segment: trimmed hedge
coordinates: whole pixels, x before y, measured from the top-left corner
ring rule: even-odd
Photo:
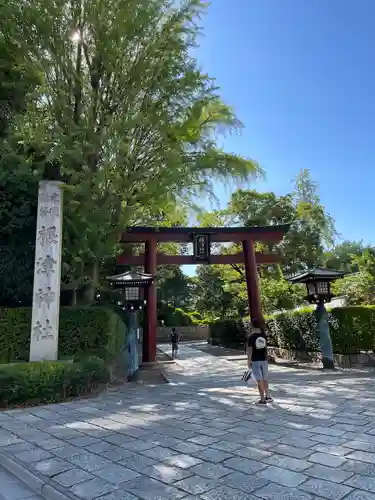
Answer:
[[[375,351],[375,306],[355,306],[351,307],[335,308],[327,312],[329,321],[333,352],[339,354],[356,354],[362,351]],[[316,329],[316,321],[314,312],[295,311],[276,315],[268,319],[267,323],[271,334],[271,343],[278,347],[289,350],[320,351],[319,339]]]
[[[15,405],[30,404],[51,403],[65,400],[72,397],[82,396],[91,392],[101,384],[109,383],[109,373],[104,360],[97,357],[90,357],[77,362],[66,361],[50,362],[17,363],[4,365],[0,365],[0,407],[4,408]]]
[[[362,351],[375,351],[375,306],[355,306],[351,307],[335,308],[328,312],[328,317],[333,349],[335,354],[356,354]],[[267,318],[267,329],[270,334],[269,345],[289,350],[295,350],[315,352],[320,351],[319,337],[316,328],[315,311],[307,310],[282,313]],[[249,327],[249,322],[245,320],[228,320],[214,323],[210,327],[212,344],[223,345],[227,347],[243,347]]]
[[[88,307],[86,308],[61,308],[60,314],[59,337],[59,358],[74,357],[79,358],[93,355],[106,360],[112,360],[120,351],[121,347],[124,343],[126,332],[125,325],[120,317],[116,313],[109,309],[98,307]],[[0,308],[0,362],[7,363],[14,361],[29,361],[29,356],[31,315],[31,308]]]

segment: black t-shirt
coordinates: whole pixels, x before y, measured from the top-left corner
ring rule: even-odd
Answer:
[[[252,348],[252,355],[251,357],[253,362],[258,361],[267,361],[267,343],[266,336],[262,333],[255,333],[249,337],[248,342],[248,346]]]
[[[170,335],[171,343],[177,343],[178,341],[178,336],[177,332],[172,332]]]

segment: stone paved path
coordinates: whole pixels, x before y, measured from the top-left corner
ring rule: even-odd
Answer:
[[[245,361],[231,362],[183,345],[176,365],[168,365],[169,384],[158,386],[127,385],[94,398],[74,402],[0,413],[0,451],[50,484],[83,500],[92,500],[99,497],[103,500],[194,500],[306,500],[321,498],[336,500],[375,500],[375,401],[373,372],[343,371],[331,373],[271,366],[270,373],[275,403],[264,408],[253,404],[257,399],[255,389],[244,387],[240,381]],[[20,500],[3,494],[7,500]]]
[[[41,496],[37,495],[21,481],[17,478],[5,470],[0,467],[0,500],[43,500]]]

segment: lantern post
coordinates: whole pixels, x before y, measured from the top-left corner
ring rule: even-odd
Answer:
[[[315,312],[317,327],[317,332],[319,336],[322,354],[322,358],[323,368],[328,369],[334,369],[334,363],[332,346],[328,318],[328,314],[324,304],[331,301],[334,295],[331,292],[330,284],[337,279],[342,278],[345,274],[345,272],[322,268],[314,268],[289,278],[289,281],[294,284],[305,283],[307,288],[307,295],[306,299],[311,304],[317,304]]]
[[[124,312],[128,311],[128,325],[125,354],[127,360],[128,372],[128,381],[135,380],[138,374],[139,366],[139,353],[138,349],[139,339],[138,335],[139,327],[139,323],[138,319],[139,313],[146,305],[146,300],[144,300],[144,290],[153,283],[153,275],[135,271],[129,271],[124,273],[107,277],[106,279],[111,287],[121,292],[123,296],[123,300],[118,300],[117,304]]]

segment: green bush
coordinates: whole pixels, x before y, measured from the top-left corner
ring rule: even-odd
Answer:
[[[375,306],[357,306],[352,307],[335,308],[328,311],[328,318],[334,354],[355,354],[361,351],[375,351]],[[274,315],[267,320],[267,325],[271,335],[270,343],[275,346],[289,350],[320,351],[319,339],[314,311],[306,311],[302,310]]]
[[[242,320],[220,320],[215,322],[210,325],[210,337],[212,345],[220,345],[231,348],[235,348],[240,346],[244,346],[246,338],[247,327],[246,323]]]
[[[49,403],[61,401],[71,397],[81,396],[89,393],[100,384],[109,383],[109,373],[104,360],[97,357],[90,357],[77,362],[67,361],[50,362],[16,363],[4,365],[0,365],[0,407],[6,407],[15,405]]]
[[[339,354],[355,354],[361,351],[375,351],[375,306],[357,306],[351,307],[335,308],[327,312],[333,348],[333,352]],[[320,351],[319,336],[316,329],[316,323],[315,312],[310,309],[291,311],[267,317],[267,328],[269,335],[269,345],[289,350],[296,350],[314,352]],[[240,320],[227,320],[215,322],[210,325],[210,333],[212,344],[229,347],[243,347],[247,333],[250,329],[248,321]]]
[[[59,358],[75,357],[80,358],[85,356],[94,355],[107,360],[113,359],[118,353],[125,340],[125,326],[121,318],[115,313],[109,309],[97,307],[89,308],[61,308],[60,314],[59,337]],[[14,361],[28,361],[29,355],[31,319],[31,308],[0,308],[0,362],[6,363]]]

